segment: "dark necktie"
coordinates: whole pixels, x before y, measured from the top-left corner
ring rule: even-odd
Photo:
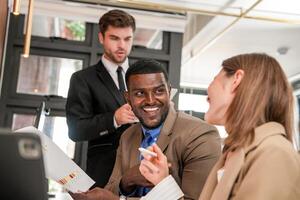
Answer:
[[[122,72],[122,67],[119,66],[117,69],[118,81],[119,86],[119,90],[122,94],[126,91],[125,87],[124,80]]]

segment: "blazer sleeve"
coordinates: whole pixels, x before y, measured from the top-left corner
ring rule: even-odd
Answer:
[[[107,184],[105,187],[105,189],[107,189],[114,193],[114,194],[119,195],[119,187],[123,172],[122,167],[122,150],[123,142],[122,144],[123,138],[122,140],[123,136],[121,136],[119,147],[118,146],[117,152],[115,164],[111,175]],[[125,135],[124,133],[123,135]]]
[[[240,199],[247,200],[280,200],[285,199],[294,200],[299,199],[300,190],[299,187],[300,182],[299,163],[299,159],[295,153],[290,153],[293,151],[292,147],[288,150],[280,146],[273,148],[268,148],[255,152],[255,154],[252,158],[250,162],[246,162],[245,166],[240,173],[242,177],[241,184],[237,188],[233,188],[234,197],[231,199],[236,200]],[[296,192],[294,191],[298,191],[298,196],[293,196]]]
[[[217,131],[214,127],[202,124],[202,126],[192,130],[190,137],[187,137],[184,147],[183,156],[183,171],[181,183],[181,188],[184,194],[184,199],[198,199],[203,188],[209,173],[219,158],[221,154],[221,144],[219,135]]]
[[[74,141],[79,141],[95,139],[107,134],[115,129],[113,122],[114,112],[109,112],[97,114],[95,115],[93,111],[93,96],[92,91],[89,87],[85,79],[76,73],[71,76],[70,82],[70,86],[66,106],[66,112],[67,122],[69,129],[69,137]]]

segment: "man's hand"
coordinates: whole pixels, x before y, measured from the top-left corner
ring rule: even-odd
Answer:
[[[74,200],[119,200],[119,197],[111,192],[111,191],[97,187],[89,191],[82,193],[69,193]]]
[[[169,168],[170,166],[167,161],[167,157],[165,156],[161,150],[157,145],[158,144],[155,144],[149,148],[149,149],[157,154],[157,157],[146,156],[141,162],[140,167],[139,169],[142,175],[149,181],[155,185],[156,185],[169,175]]]
[[[136,165],[128,170],[122,177],[121,182],[121,190],[129,194],[130,193],[132,193],[136,187],[136,186],[149,187],[153,187],[154,185],[145,179],[144,176],[142,176],[139,170],[139,165]]]
[[[136,117],[132,111],[131,106],[129,104],[125,104],[116,110],[114,115],[117,125],[121,126],[122,125],[136,122],[138,121]]]

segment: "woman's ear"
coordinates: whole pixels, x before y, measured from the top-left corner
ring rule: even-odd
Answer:
[[[235,91],[241,82],[244,76],[244,70],[240,69],[238,69],[233,76],[233,82],[231,90],[232,92],[236,92]]]

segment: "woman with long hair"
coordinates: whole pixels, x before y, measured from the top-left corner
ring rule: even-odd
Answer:
[[[293,110],[293,101],[292,90],[282,69],[275,59],[265,54],[253,53],[238,55],[223,61],[221,70],[208,87],[208,95],[209,109],[205,115],[205,119],[208,123],[224,126],[228,134],[224,142],[223,154],[210,173],[200,196],[200,200],[246,199],[257,200],[300,200],[300,159],[292,144]],[[167,187],[175,181],[169,173],[167,159],[156,144],[151,149],[159,155],[155,158],[147,157],[141,162],[140,171],[147,179],[155,185],[155,190],[149,193],[148,198],[158,196],[171,197],[179,187]]]

